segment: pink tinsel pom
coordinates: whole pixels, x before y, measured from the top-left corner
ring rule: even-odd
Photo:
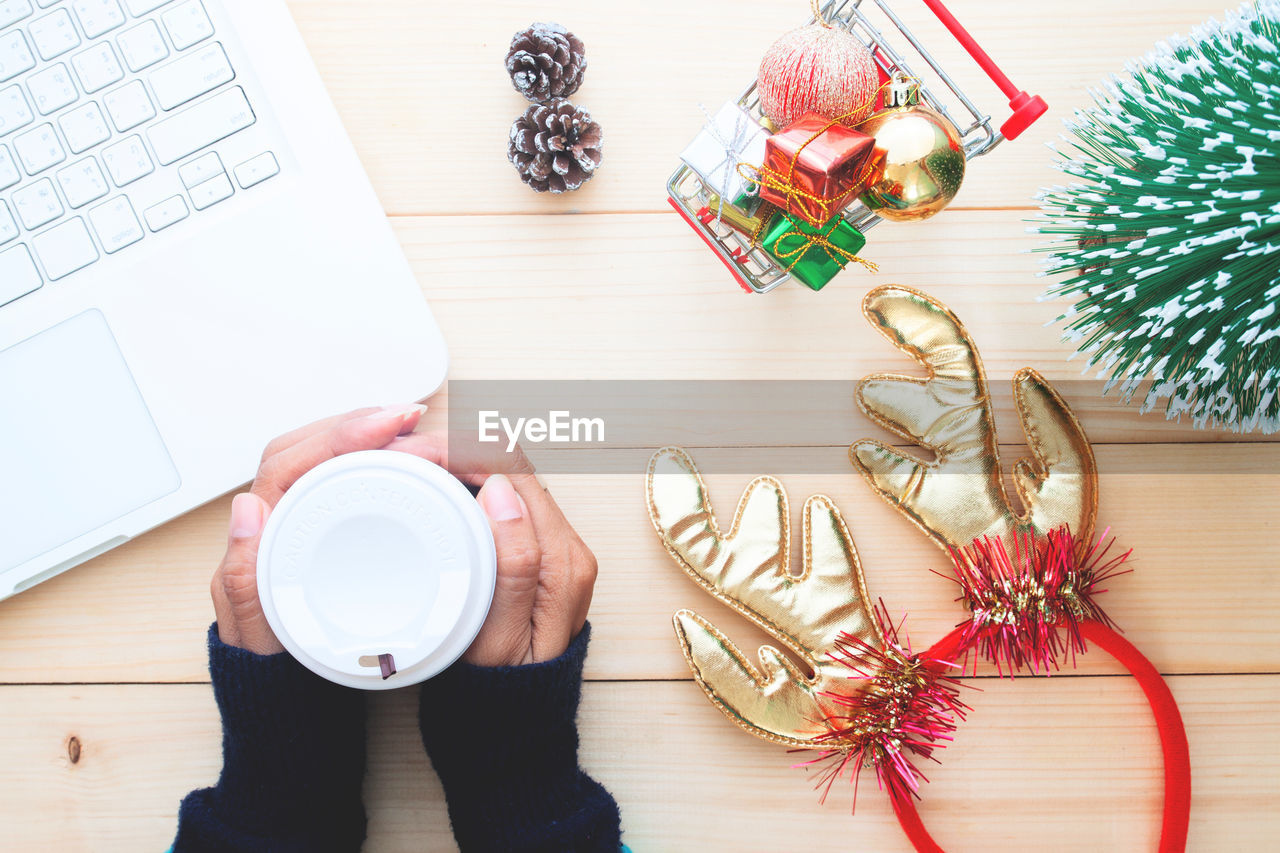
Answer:
[[[953,569],[961,590],[961,597],[972,613],[965,627],[964,645],[994,663],[1002,676],[1027,668],[1036,673],[1060,669],[1062,656],[1069,654],[1074,665],[1075,655],[1087,649],[1079,627],[1084,620],[1093,620],[1113,628],[1114,624],[1093,598],[1106,590],[1100,585],[1131,570],[1120,568],[1132,551],[1108,557],[1115,539],[1104,543],[1108,531],[1093,545],[1077,539],[1065,526],[1040,539],[1028,534],[1016,538],[1012,555],[1000,539],[982,538],[966,549],[952,549]]]
[[[835,781],[848,772],[854,784],[855,807],[859,772],[867,764],[874,766],[879,786],[895,796],[915,795],[925,777],[912,761],[912,755],[935,761],[933,752],[953,739],[957,719],[963,719],[968,708],[959,698],[960,681],[942,672],[962,668],[953,662],[928,659],[914,653],[881,605],[874,611],[886,640],[883,648],[848,633],[841,634],[831,658],[851,669],[850,679],[864,683],[849,693],[825,693],[846,711],[824,721],[829,731],[817,739],[821,754],[799,766],[819,765],[823,768],[818,782],[824,801]]]

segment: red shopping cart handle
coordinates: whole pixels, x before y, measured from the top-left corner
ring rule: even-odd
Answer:
[[[1030,95],[1024,91],[1021,91],[1010,100],[1010,106],[1013,110],[1013,114],[1001,127],[1001,132],[1006,138],[1011,140],[1016,138],[1048,111],[1048,104],[1042,97]]]
[[[1017,88],[992,59],[940,0],[924,0],[925,3],[1009,99],[1013,114],[1001,127],[1001,132],[1006,139],[1015,139],[1048,110],[1048,104],[1038,95],[1031,95]]]

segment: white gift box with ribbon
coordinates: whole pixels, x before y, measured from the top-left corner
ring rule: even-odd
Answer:
[[[744,163],[759,167],[764,161],[769,132],[736,103],[728,101],[707,123],[698,135],[681,154],[681,159],[698,174],[708,187],[727,202],[731,203],[746,190],[748,183],[739,172],[739,164]]]

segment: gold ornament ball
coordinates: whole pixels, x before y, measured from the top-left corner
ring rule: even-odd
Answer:
[[[948,206],[959,191],[965,174],[966,160],[963,143],[954,125],[937,111],[916,102],[886,110],[872,117],[857,129],[875,138],[877,146],[887,153],[884,177],[861,196],[861,201],[872,211],[884,219],[895,221],[918,221],[930,218]]]
[[[807,113],[817,113],[829,119],[850,115],[842,122],[852,127],[870,114],[879,88],[879,71],[870,51],[862,42],[845,30],[814,23],[782,35],[766,52],[758,72],[758,93],[762,112],[780,128],[786,128]]]

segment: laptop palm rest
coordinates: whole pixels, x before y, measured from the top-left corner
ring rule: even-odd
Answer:
[[[73,540],[178,489],[180,477],[101,311],[89,310],[0,352],[0,573]]]

